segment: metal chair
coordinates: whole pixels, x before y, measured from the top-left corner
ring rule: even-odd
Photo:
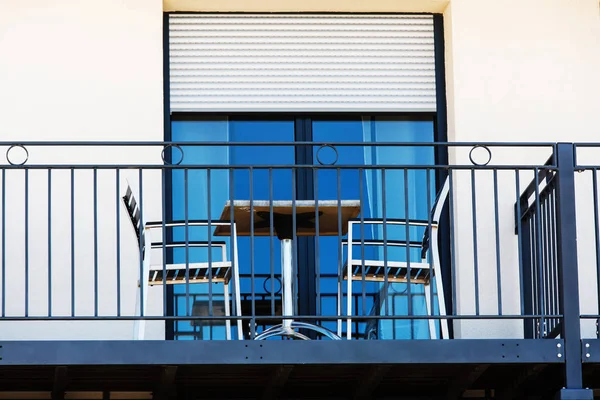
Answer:
[[[231,317],[229,284],[232,277],[234,282],[233,296],[235,304],[236,316],[241,316],[241,304],[236,231],[235,223],[217,220],[210,222],[210,226],[219,226],[226,225],[231,227],[233,246],[233,261],[228,259],[226,241],[198,241],[176,242],[152,241],[152,231],[162,231],[163,228],[209,226],[208,221],[202,220],[145,222],[142,213],[131,187],[128,183],[126,192],[122,199],[137,237],[140,253],[143,258],[142,267],[142,279],[138,283],[136,306],[136,315],[140,317],[142,311],[140,303],[143,303],[143,315],[146,315],[148,300],[148,286],[167,284],[193,284],[224,283],[224,306],[225,316]],[[205,248],[210,251],[214,248],[220,248],[221,261],[168,264],[151,264],[152,250],[167,248],[171,249],[184,247],[199,248]],[[134,339],[142,340],[145,332],[145,320],[137,319],[134,325]],[[226,318],[226,339],[231,340],[230,320]],[[242,340],[242,321],[238,318],[237,323],[238,339]]]
[[[347,259],[343,268],[343,279],[347,281],[347,339],[351,340],[352,306],[352,281],[400,283],[408,283],[410,278],[410,284],[424,284],[427,313],[431,315],[432,303],[431,292],[429,286],[434,276],[440,315],[446,315],[444,292],[441,272],[438,237],[439,225],[441,214],[449,194],[449,180],[446,179],[434,202],[430,220],[385,219],[385,224],[389,226],[398,225],[413,227],[425,227],[425,233],[421,242],[408,242],[404,240],[358,240],[353,238],[353,228],[357,225],[384,225],[384,220],[379,218],[355,219],[349,221],[347,238],[342,243],[347,249]],[[354,246],[374,246],[379,247],[388,246],[421,248],[421,262],[410,262],[379,259],[354,259],[352,250]],[[442,337],[448,339],[448,324],[446,319],[440,321]],[[436,334],[435,320],[429,319],[430,338],[435,338]],[[341,335],[342,321],[338,319],[338,335]],[[341,299],[339,299],[339,311],[341,316]],[[427,254],[430,249],[430,256],[428,260]]]

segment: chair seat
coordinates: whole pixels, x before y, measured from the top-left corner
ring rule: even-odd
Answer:
[[[212,283],[228,283],[230,279],[232,263],[229,261],[215,261],[210,264],[210,269],[208,262],[196,263],[188,263],[189,273],[189,283],[209,283],[210,274],[212,273]],[[166,264],[166,275],[163,283],[163,265],[155,265],[150,267],[149,280],[149,285],[176,284],[186,283],[186,264]]]
[[[390,261],[386,263],[382,260],[352,260],[351,264],[352,278],[353,281],[359,281],[364,279],[366,281],[385,282],[387,277],[387,282],[398,283],[404,283],[408,282],[408,266],[406,262]],[[410,262],[410,283],[428,284],[430,280],[431,265],[427,263]],[[344,265],[343,276],[344,281],[348,279],[348,262]],[[364,275],[363,272],[363,264],[364,266]]]

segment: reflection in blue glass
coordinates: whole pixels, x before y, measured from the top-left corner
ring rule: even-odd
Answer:
[[[251,173],[247,167],[233,170],[200,167],[212,165],[249,166],[294,165],[294,149],[290,146],[214,146],[183,146],[185,157],[182,165],[197,166],[188,168],[187,185],[187,206],[189,219],[219,219],[227,200],[268,200],[271,196],[275,200],[290,200],[293,192],[290,169],[279,169],[253,168]],[[179,121],[172,124],[172,140],[178,142],[228,142],[233,143],[256,142],[292,142],[294,138],[294,120],[247,120],[210,117],[195,121]],[[237,237],[241,279],[241,293],[251,294],[251,282],[249,278],[252,253],[255,273],[258,277],[255,281],[254,289],[256,296],[270,299],[273,313],[278,303],[274,296],[269,295],[273,285],[277,291],[277,281],[269,279],[272,270],[276,278],[280,275],[280,247],[276,238],[254,237],[254,252],[250,251],[250,241],[248,237]],[[177,315],[186,315],[186,308],[191,313],[206,312],[206,307],[202,310],[201,304],[208,304],[210,295],[213,299],[212,310],[215,316],[223,300],[223,285],[193,284],[189,286],[190,301],[186,301],[186,284],[174,287]],[[225,339],[225,325],[214,322],[210,326],[206,323],[178,322],[175,330],[180,338],[205,339]],[[183,170],[175,170],[172,174],[172,218],[185,219],[185,175]],[[189,228],[189,240],[207,240],[209,233],[206,226]],[[208,255],[205,249],[189,249],[189,262],[207,262]],[[186,254],[184,248],[173,251],[173,262],[185,264]],[[173,229],[173,240],[185,240],[185,228]],[[220,261],[220,250],[214,250],[211,255],[214,261]],[[212,240],[224,240],[230,249],[229,237],[213,237]],[[232,337],[236,339],[236,333],[232,331]]]
[[[406,146],[367,146],[337,146],[337,165],[356,166],[356,169],[318,170],[315,198],[324,199],[360,200],[363,206],[361,213],[364,218],[382,218],[385,212],[386,218],[405,218],[426,220],[429,211],[427,197],[430,197],[429,207],[435,196],[435,181],[431,170],[427,186],[427,171],[423,169],[387,169],[358,168],[362,166],[434,165],[434,152],[432,147]],[[342,142],[391,143],[433,142],[433,123],[429,121],[411,121],[401,118],[379,117],[365,117],[354,120],[333,121],[329,120],[313,122],[313,141],[333,144]],[[357,281],[353,283],[354,305],[354,315],[408,315],[408,284],[394,283],[385,288],[383,283]],[[318,246],[320,250],[317,265],[321,275],[333,276],[320,278],[321,311],[322,315],[333,315],[337,312],[335,302],[339,272],[342,268],[344,259],[338,259],[338,237],[320,237]],[[359,338],[396,339],[429,338],[429,326],[427,320],[382,320],[369,323],[357,323],[352,327],[354,335]],[[387,238],[391,240],[422,240],[423,228],[410,228],[407,235],[405,227],[387,225]],[[387,260],[421,262],[419,249],[409,249],[408,254],[405,247],[388,247]],[[426,315],[423,285],[411,284],[410,291],[413,315]],[[353,233],[353,240],[370,239],[383,239],[382,226],[364,225]],[[353,250],[353,259],[384,259],[383,248],[355,246]],[[315,150],[315,162],[326,163],[335,159],[335,154],[325,148]],[[328,329],[336,330],[336,322],[330,322],[325,325]]]
[[[357,166],[349,169],[321,169],[314,173],[314,196],[316,200],[358,199],[363,203],[362,215],[366,218],[381,218],[385,212],[386,218],[426,219],[435,194],[435,179],[431,171],[428,184],[425,169],[359,168],[363,166],[434,165],[433,147],[403,146],[335,146],[340,142],[379,143],[433,142],[433,121],[410,121],[402,118],[380,117],[358,117],[344,120],[315,120],[312,125],[313,141],[330,143],[335,147],[313,148],[314,164],[329,164]],[[291,169],[270,169],[261,167],[273,165],[294,165],[296,151],[290,146],[244,146],[243,142],[294,142],[294,119],[259,120],[221,117],[207,117],[194,121],[177,121],[172,124],[172,140],[178,142],[229,142],[240,146],[182,146],[186,155],[181,166],[188,166],[186,182],[184,170],[173,170],[172,175],[172,219],[184,219],[187,207],[188,219],[219,219],[226,200],[290,200],[294,193]],[[253,250],[248,237],[238,237],[238,246],[242,295],[249,296],[253,288],[257,301],[264,299],[271,315],[279,308],[280,245],[277,238],[255,237]],[[354,313],[358,315],[408,315],[408,288],[406,284],[394,283],[385,288],[381,282],[353,282]],[[340,259],[338,236],[318,238],[316,265],[319,277],[317,286],[321,301],[317,304],[319,315],[335,315],[339,312],[337,299],[339,278],[344,258]],[[216,316],[222,311],[223,293],[222,284],[175,285],[176,315],[206,315],[210,307]],[[405,338],[429,338],[429,330],[427,320],[381,320],[368,324],[363,321],[352,326],[356,338],[400,339]],[[177,339],[225,339],[225,326],[218,323],[178,321],[176,327]],[[407,233],[404,227],[387,227],[387,238],[399,240],[421,240],[423,228],[411,228]],[[389,260],[421,262],[419,249],[389,248],[387,256]],[[423,286],[413,284],[410,289],[413,315],[425,315]],[[382,227],[366,226],[354,232],[353,239],[382,239]],[[210,233],[205,226],[188,229],[188,240],[206,240]],[[206,262],[209,257],[205,249],[189,249],[189,262]],[[383,258],[382,249],[364,247],[365,258]],[[178,248],[173,254],[173,262],[185,263],[186,251]],[[185,240],[185,228],[177,228],[173,230],[173,240]],[[240,169],[206,169],[210,166],[246,166]],[[335,333],[337,321],[329,321],[322,324]],[[220,251],[216,250],[210,254],[213,261],[221,260]],[[253,264],[256,277],[253,287],[249,275]],[[354,258],[361,258],[361,246],[355,246]],[[229,244],[229,238],[212,238]],[[214,299],[209,308],[209,298]]]

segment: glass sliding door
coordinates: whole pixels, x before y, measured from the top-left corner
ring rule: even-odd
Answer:
[[[425,169],[393,168],[393,166],[434,165],[434,149],[428,146],[406,146],[412,142],[434,142],[433,123],[430,119],[417,121],[398,117],[365,116],[339,120],[327,119],[314,120],[312,126],[313,141],[334,145],[337,155],[337,164],[341,169],[323,169],[316,172],[315,197],[321,200],[360,200],[362,218],[387,218],[428,220],[429,206],[435,197],[435,184],[434,173]],[[423,285],[396,283],[383,283],[354,281],[353,286],[353,314],[358,315],[426,315],[426,310]],[[319,250],[315,262],[319,277],[318,292],[320,313],[324,315],[337,314],[336,303],[339,282],[343,294],[347,283],[339,281],[340,271],[347,257],[345,247],[340,260],[338,237],[320,237],[316,246]],[[425,320],[379,320],[372,323],[356,322],[352,328],[354,337],[361,339],[367,338],[392,339],[429,338],[429,323]],[[385,255],[381,247],[365,246],[353,246],[353,259],[369,259],[402,261],[421,262],[420,249],[409,249],[389,246]],[[404,226],[385,225],[387,240],[400,240],[421,241],[424,229],[412,228],[407,232]],[[358,232],[354,231],[353,240],[359,242],[363,239],[383,239],[383,227],[374,225],[364,225]],[[328,147],[315,147],[315,162],[330,163],[336,157]],[[354,142],[365,146],[335,146],[342,142]],[[335,332],[336,322],[329,322],[326,327]],[[343,316],[346,311],[345,297],[341,309]],[[393,146],[394,142],[405,146]],[[376,166],[389,166],[377,169]]]
[[[293,192],[290,168],[278,169],[262,168],[271,165],[293,165],[295,161],[294,147],[290,146],[257,146],[256,143],[294,142],[294,121],[290,119],[267,119],[220,117],[205,117],[190,121],[177,121],[172,123],[172,141],[177,142],[229,142],[232,146],[182,146],[185,155],[182,165],[197,166],[188,168],[187,174],[183,169],[172,172],[172,219],[184,219],[187,207],[188,219],[219,219],[225,204],[229,199],[240,200],[290,200]],[[274,314],[279,306],[278,298],[280,269],[280,248],[277,238],[254,237],[254,252],[250,248],[250,238],[239,236],[237,242],[239,257],[242,299],[249,298],[252,291],[250,268],[253,263],[255,273],[254,294],[258,302],[268,309],[267,313]],[[180,316],[217,314],[222,313],[223,285],[198,283],[189,285],[174,285],[175,313]],[[225,324],[182,321],[176,323],[175,331],[176,339],[225,339]],[[189,228],[188,239],[206,241],[209,234],[206,226]],[[207,262],[206,250],[189,248],[189,262]],[[184,248],[173,252],[173,263],[185,263],[186,255]],[[185,228],[176,228],[173,233],[173,240],[185,240]],[[229,237],[215,237],[211,240],[224,240],[230,250]],[[221,254],[215,250],[211,260],[220,261]],[[231,169],[217,168],[231,165]],[[243,301],[243,309],[250,301]],[[232,330],[232,337],[236,339],[236,333]],[[252,147],[243,143],[255,143]],[[216,168],[201,168],[211,165]],[[253,166],[252,170],[243,166]],[[271,295],[272,288],[276,295]]]
[[[396,167],[434,165],[434,150],[432,146],[410,146],[410,143],[434,142],[434,119],[360,115],[339,117],[321,116],[293,116],[269,117],[257,115],[250,117],[205,116],[172,122],[172,142],[222,142],[230,145],[182,146],[184,157],[181,165],[189,167],[171,172],[171,219],[219,219],[227,200],[285,200],[311,198],[318,200],[360,200],[363,218],[427,219],[430,205],[434,203],[436,183],[433,170]],[[341,282],[340,271],[347,256],[344,249],[340,254],[339,236],[303,237],[296,249],[298,303],[310,298],[315,300],[317,315],[345,315],[346,297],[338,305],[338,291],[345,295],[346,282]],[[278,238],[256,237],[251,248],[250,237],[238,237],[238,246],[243,315],[250,315],[253,296],[256,314],[277,315],[281,312],[281,285],[280,244]],[[422,285],[355,281],[353,285],[354,315],[426,315],[425,298]],[[175,314],[180,316],[223,315],[223,287],[219,284],[174,285]],[[429,338],[428,320],[382,319],[371,322],[355,322],[351,328],[355,339],[396,339]],[[182,340],[204,340],[225,339],[224,323],[178,321],[175,325],[175,338]],[[355,246],[353,254],[355,258],[421,262],[420,249],[389,246],[385,256],[381,248]],[[205,249],[174,249],[171,255],[173,263],[206,262],[209,257]],[[423,229],[387,225],[386,239],[421,241]],[[384,238],[382,226],[366,225],[353,234],[353,241]],[[206,241],[210,233],[206,227],[188,228],[187,240]],[[277,145],[295,141],[327,143],[330,147]],[[183,227],[171,231],[173,240],[183,241],[187,238]],[[336,320],[319,323],[333,332],[337,331]],[[305,168],[293,175],[293,167],[300,164],[317,167]],[[317,168],[320,164],[334,163],[341,168]],[[222,259],[219,251],[209,254],[214,262]],[[224,240],[229,247],[229,238],[213,237],[212,240]],[[250,278],[251,266],[254,271],[254,283]],[[177,150],[173,150],[173,158],[178,159]],[[433,313],[438,313],[436,299]],[[236,331],[232,328],[232,337],[236,339]],[[245,321],[245,335],[249,324]],[[337,144],[354,143],[350,146]]]

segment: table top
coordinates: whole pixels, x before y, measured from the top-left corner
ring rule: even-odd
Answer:
[[[271,203],[274,223],[273,235],[277,237],[276,225],[281,226],[281,220],[287,220],[292,221],[295,207],[296,225],[296,236],[316,236],[316,219],[318,211],[319,236],[338,236],[338,215],[341,219],[341,234],[346,235],[348,227],[348,220],[358,217],[360,210],[360,200],[317,200],[298,200],[294,201],[288,200],[256,200],[252,201],[252,208],[249,200],[233,200],[233,207],[234,220],[236,224],[238,236],[251,236],[251,208],[254,214],[254,228],[253,235],[258,236],[270,236]],[[227,201],[222,212],[220,219],[226,221],[231,219],[231,202]],[[214,233],[215,236],[230,236],[230,226],[217,226]]]

